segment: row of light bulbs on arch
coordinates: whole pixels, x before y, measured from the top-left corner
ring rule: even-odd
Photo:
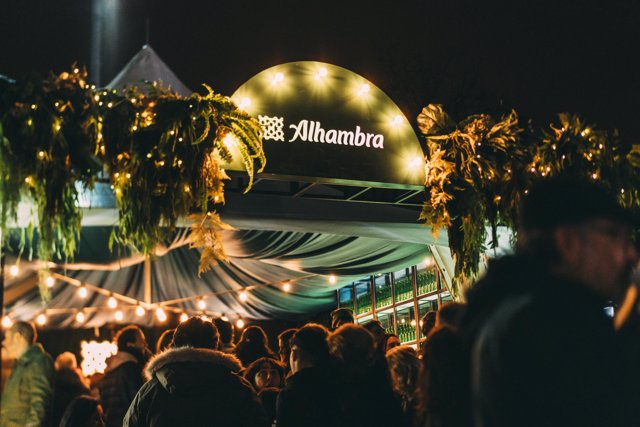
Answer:
[[[156,318],[161,322],[165,322],[167,319],[166,311],[162,307],[158,307],[155,311]],[[46,313],[40,313],[34,320],[37,325],[42,326],[46,326],[48,319]],[[5,315],[2,319],[1,324],[3,328],[8,329],[13,325],[13,321],[9,315]],[[80,324],[84,323],[86,319],[86,315],[84,310],[79,310],[75,315],[75,321]],[[122,321],[124,317],[122,310],[117,310],[114,314],[115,321]],[[137,305],[136,308],[136,315],[140,317],[146,314],[146,310],[141,306]],[[242,329],[245,325],[245,321],[239,317],[235,323],[237,328]],[[182,312],[179,319],[181,323],[187,320],[191,317],[186,312]],[[203,314],[198,316],[204,320],[212,321],[212,318]],[[221,318],[226,321],[230,320],[224,315]]]

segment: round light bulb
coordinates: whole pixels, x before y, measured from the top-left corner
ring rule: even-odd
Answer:
[[[111,296],[112,297],[109,297],[107,304],[109,308],[113,309],[117,307],[118,303],[115,297]]]
[[[41,314],[36,317],[36,323],[41,326],[45,325],[47,321],[47,318],[45,314]]]
[[[199,299],[197,303],[197,305],[200,310],[204,310],[206,307],[206,301],[205,303],[204,299]]]
[[[330,275],[328,279],[330,284],[335,284],[337,280],[336,276],[334,275]]]
[[[416,322],[415,320],[411,320],[411,323],[410,321],[411,326],[415,327],[416,326]]]
[[[289,292],[291,290],[291,286],[290,283],[286,282],[288,283],[284,283],[283,287],[283,291],[285,292]]]
[[[247,293],[243,291],[239,295],[240,300],[244,302],[247,301],[248,297]]]
[[[180,322],[184,322],[188,320],[189,318],[189,317],[186,313],[182,313],[180,317]]]
[[[45,283],[48,288],[50,288],[54,286],[55,284],[55,280],[52,276],[48,276],[45,280]]]
[[[145,313],[145,309],[141,306],[138,305],[135,311],[137,316],[140,317],[144,315]]]
[[[429,257],[425,258],[425,259],[424,263],[426,267],[430,267],[432,264],[432,259]]]
[[[6,329],[10,328],[13,324],[13,322],[11,318],[7,315],[4,315],[2,319],[2,327]]]
[[[20,271],[18,266],[16,265],[14,265],[10,267],[9,272],[12,277],[16,277],[18,276]]]
[[[88,292],[86,287],[85,286],[81,286],[80,288],[79,286],[78,293],[79,297],[83,299],[87,297],[88,296]]]
[[[122,321],[124,316],[122,311],[118,310],[119,311],[116,311],[114,316],[117,322],[118,321]]]
[[[242,319],[238,319],[236,323],[236,326],[240,329],[244,328],[245,324],[245,323]]]
[[[85,316],[83,312],[78,312],[75,317],[76,321],[79,323],[83,323],[85,320]]]
[[[162,308],[157,308],[155,312],[157,319],[161,322],[163,322],[167,320],[167,316],[165,312]]]

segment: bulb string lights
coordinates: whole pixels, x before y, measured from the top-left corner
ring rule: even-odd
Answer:
[[[49,317],[73,315],[75,324],[86,324],[88,314],[99,313],[111,313],[111,319],[120,322],[125,320],[130,321],[145,316],[151,311],[159,322],[164,322],[168,321],[168,312],[179,316],[180,321],[184,321],[185,316],[204,316],[208,318],[220,318],[230,320],[225,313],[208,310],[206,302],[210,297],[226,294],[236,294],[241,302],[246,303],[250,298],[251,292],[257,289],[266,288],[276,289],[284,293],[290,293],[293,289],[296,282],[313,277],[325,277],[328,283],[335,284],[338,278],[333,274],[327,276],[312,274],[273,283],[266,283],[258,285],[251,285],[243,288],[214,291],[205,294],[158,302],[148,303],[111,291],[102,288],[98,286],[53,272],[47,272],[47,279],[57,283],[69,285],[77,288],[77,296],[81,299],[87,299],[91,293],[99,294],[106,299],[105,306],[87,306],[80,308],[46,308],[32,319],[40,326],[44,326],[49,323]],[[2,325],[5,329],[12,324],[13,319],[9,313],[2,318]],[[195,300],[196,309],[178,307],[174,305]],[[244,328],[246,322],[236,314],[229,317],[238,319]]]

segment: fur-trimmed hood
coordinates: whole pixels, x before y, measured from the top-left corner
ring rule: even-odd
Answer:
[[[233,355],[213,350],[200,348],[186,347],[172,348],[168,349],[158,354],[151,358],[145,368],[144,372],[146,380],[151,380],[156,373],[168,365],[173,364],[192,363],[207,364],[226,367],[229,370],[236,373],[243,369],[242,363]]]

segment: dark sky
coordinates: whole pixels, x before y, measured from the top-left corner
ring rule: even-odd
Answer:
[[[625,138],[632,138],[640,128],[640,71],[636,65],[640,49],[640,2],[635,0],[607,1],[427,1],[291,1],[102,0],[117,5],[117,18],[103,26],[101,83],[107,83],[145,43],[145,17],[150,20],[150,44],[182,80],[195,91],[204,83],[229,96],[238,86],[258,72],[276,64],[298,60],[319,60],[346,67],[372,80],[395,100],[411,119],[428,103],[440,103],[457,116],[478,112],[499,112],[512,108],[542,126],[560,111],[579,112],[590,122],[621,129]],[[91,0],[6,0],[0,11],[0,73],[17,78],[28,72],[64,71],[75,61],[90,66],[92,15]]]

